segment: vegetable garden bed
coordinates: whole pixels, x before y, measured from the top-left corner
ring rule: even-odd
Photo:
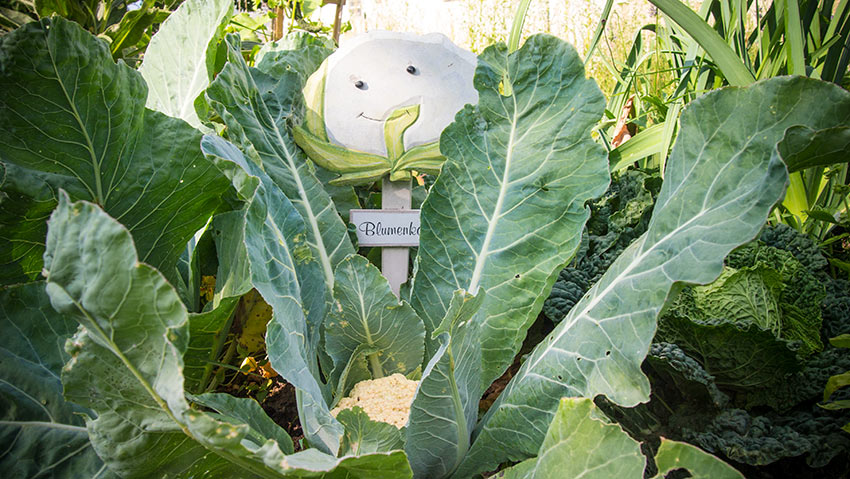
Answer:
[[[223,34],[233,9],[230,0],[186,0],[153,37],[138,70],[117,61],[105,42],[60,15],[31,22],[0,38],[0,373],[0,465],[13,477],[422,477],[676,477],[685,468],[695,477],[841,477],[850,467],[847,397],[850,362],[850,283],[847,279],[847,150],[850,127],[850,93],[837,83],[795,74],[759,80],[707,24],[694,30],[693,49],[714,49],[715,66],[695,73],[698,82],[730,83],[667,109],[669,120],[647,129],[671,145],[641,150],[637,135],[614,149],[606,141],[606,100],[573,47],[550,35],[532,35],[521,45],[494,44],[479,55],[473,83],[479,100],[460,109],[439,138],[439,175],[408,174],[422,181],[411,192],[423,227],[409,279],[397,297],[378,268],[377,249],[359,248],[344,219],[352,207],[381,204],[378,184],[348,186],[310,160],[295,141],[295,129],[317,117],[301,94],[306,82],[332,51],[324,40],[302,35],[249,52],[238,36]],[[394,425],[363,409],[337,406],[368,399],[392,409]],[[661,0],[653,1],[684,26],[697,14]],[[367,399],[362,385],[391,378],[399,386]],[[830,48],[808,58],[813,71]],[[407,387],[414,399],[390,404]],[[846,20],[830,34],[846,39]],[[846,1],[834,15],[847,20]],[[387,172],[369,168],[369,180]]]

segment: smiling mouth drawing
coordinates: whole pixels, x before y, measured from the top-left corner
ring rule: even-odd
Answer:
[[[381,123],[385,120],[376,119],[365,115],[364,112],[362,112],[356,117],[359,118],[361,117],[366,119],[369,120]]]
[[[368,120],[380,123],[384,123],[387,119],[379,119],[373,118],[364,114],[366,112],[362,112],[358,114],[356,118],[361,118],[361,117]],[[410,115],[412,113],[409,111],[405,111],[404,116]]]

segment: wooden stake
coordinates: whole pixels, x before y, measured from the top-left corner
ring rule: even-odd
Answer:
[[[398,297],[400,293],[400,285],[407,281],[409,256],[409,247],[382,247],[382,272],[387,279],[394,294]],[[382,210],[411,210],[411,180],[392,182],[386,176],[382,181]]]

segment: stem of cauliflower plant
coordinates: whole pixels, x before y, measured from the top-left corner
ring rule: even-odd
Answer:
[[[373,353],[375,354],[368,355],[369,366],[372,374],[372,379],[384,377],[384,374],[379,357],[378,358],[378,353]]]

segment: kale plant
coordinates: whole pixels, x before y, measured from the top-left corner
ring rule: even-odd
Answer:
[[[850,440],[840,428],[850,417],[846,411],[827,411],[817,405],[829,378],[849,370],[850,356],[846,350],[832,346],[821,338],[835,329],[834,318],[845,313],[833,307],[850,300],[850,290],[825,273],[827,263],[812,240],[784,225],[765,228],[759,239],[733,251],[726,259],[726,270],[717,281],[706,286],[685,287],[659,320],[659,329],[644,367],[652,380],[654,399],[639,411],[619,410],[615,413],[641,435],[640,430],[688,441],[738,463],[764,465],[799,457],[810,467],[822,467],[834,460],[846,464],[850,450]],[[742,270],[749,287],[736,292],[734,283],[728,284]]]

